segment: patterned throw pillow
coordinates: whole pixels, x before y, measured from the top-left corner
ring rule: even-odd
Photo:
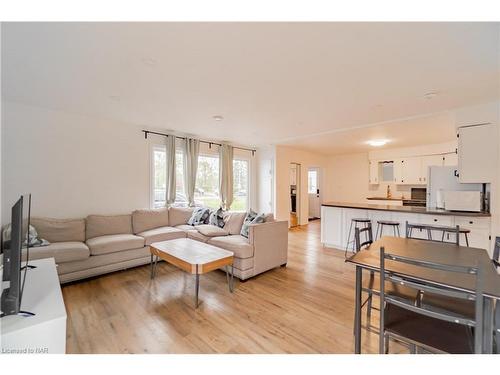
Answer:
[[[248,238],[249,232],[249,226],[250,224],[254,224],[263,223],[265,219],[265,214],[259,214],[259,215],[255,212],[251,210],[246,214],[246,216],[244,220],[240,234],[245,237]]]
[[[205,223],[205,222],[208,218],[210,214],[210,209],[208,208],[198,207],[194,209],[192,214],[187,223],[189,225],[200,225]]]
[[[223,228],[225,224],[224,217],[224,212],[222,208],[220,208],[216,210],[211,210],[210,215],[208,219],[208,224],[216,226]]]

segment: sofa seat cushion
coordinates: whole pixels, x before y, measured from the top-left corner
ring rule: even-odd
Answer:
[[[186,230],[187,238],[198,241],[206,243],[211,238],[207,236],[205,236],[196,230],[194,230],[196,229],[187,231]]]
[[[144,247],[145,243],[145,239],[142,237],[130,234],[117,234],[115,235],[108,235],[92,238],[87,240],[87,244],[90,250],[90,255],[99,255]]]
[[[183,225],[178,225],[174,227],[178,229],[179,229],[186,232],[189,231],[196,230],[194,226],[185,224],[181,224]]]
[[[88,247],[84,242],[70,241],[65,242],[54,242],[47,246],[34,247],[30,248],[29,254],[30,260],[43,259],[53,257],[58,264],[68,262],[84,260],[90,257],[90,252]],[[26,250],[23,250],[23,261],[26,257]]]
[[[226,236],[229,234],[228,231],[220,227],[213,225],[208,224],[205,224],[201,225],[196,225],[195,228],[196,230],[205,236],[210,237]]]
[[[181,238],[186,238],[186,232],[180,229],[175,228],[166,226],[145,231],[137,234],[139,236],[144,237],[145,241],[145,245],[147,246],[155,242],[170,240]]]
[[[208,243],[226,250],[233,252],[235,257],[240,258],[246,258],[253,257],[254,254],[253,247],[248,241],[248,239],[240,235],[230,235],[226,236],[218,237],[213,237],[209,239]]]

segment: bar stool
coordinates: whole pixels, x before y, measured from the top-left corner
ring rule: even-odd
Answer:
[[[458,238],[456,242],[458,246],[459,244],[459,240],[460,234],[464,234],[465,239],[466,243],[466,246],[469,247],[468,234],[470,234],[470,229],[464,228],[459,227],[458,229],[458,233],[457,235],[457,231],[454,227],[450,227],[448,228],[443,228],[442,233],[442,242],[445,242],[445,234],[454,233],[455,233]]]
[[[393,229],[394,236],[400,237],[399,224],[399,222],[386,220],[378,220],[377,223],[377,228],[375,238],[376,239],[380,238],[383,234],[384,226],[392,227]],[[380,233],[379,231],[380,228]]]
[[[345,251],[346,249],[346,254],[351,242],[353,245],[352,249],[354,253],[355,251],[356,253],[355,242],[355,236],[351,239],[351,234],[352,232],[354,236],[353,229],[352,231],[354,225],[354,232],[356,228],[358,228],[362,229],[363,227],[366,228],[371,225],[371,220],[366,218],[352,218],[350,226],[347,241]]]

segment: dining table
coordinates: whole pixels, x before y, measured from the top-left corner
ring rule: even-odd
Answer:
[[[361,354],[361,337],[362,331],[361,320],[363,269],[380,273],[380,248],[384,246],[385,252],[421,261],[468,267],[474,266],[480,268],[483,284],[484,310],[484,336],[483,348],[486,353],[493,353],[493,311],[496,301],[500,300],[500,277],[488,253],[485,249],[461,246],[455,244],[426,240],[400,237],[384,236],[374,242],[368,247],[357,252],[345,260],[355,265],[356,269],[354,334],[355,338],[355,354]],[[461,292],[475,293],[475,275],[466,275],[425,268],[409,264],[387,260],[385,267],[386,271],[392,274],[414,282],[422,283],[429,286],[444,286]]]

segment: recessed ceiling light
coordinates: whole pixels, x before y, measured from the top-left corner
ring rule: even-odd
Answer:
[[[149,66],[153,66],[156,65],[156,60],[152,58],[142,58],[142,62],[147,65]]]
[[[214,115],[212,118],[216,121],[221,121],[223,120],[223,116],[219,115]]]
[[[438,92],[428,92],[430,93],[426,93],[424,96],[425,99],[430,100],[434,98],[438,95]]]
[[[385,139],[373,139],[375,140],[370,140],[366,142],[366,143],[370,145],[370,146],[377,147],[383,146],[389,142],[389,140]]]

